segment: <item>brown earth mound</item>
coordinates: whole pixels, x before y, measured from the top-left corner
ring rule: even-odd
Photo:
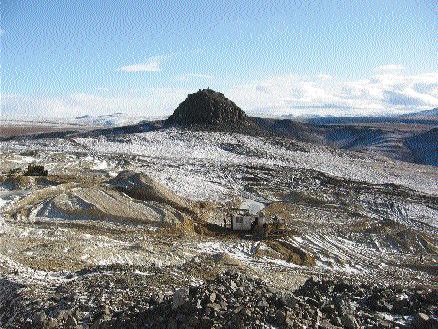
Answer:
[[[270,240],[265,242],[268,248],[258,248],[256,252],[256,256],[262,257],[267,256],[273,258],[278,258],[297,265],[314,266],[315,264],[315,258],[303,250],[288,243],[284,241]]]
[[[120,173],[114,178],[109,181],[110,184],[131,197],[135,199],[146,201],[154,201],[170,205],[176,209],[181,211],[192,212],[192,206],[190,201],[184,199],[146,175],[127,170]]]

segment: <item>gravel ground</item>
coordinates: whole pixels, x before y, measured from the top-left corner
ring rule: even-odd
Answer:
[[[433,326],[436,318],[436,277],[438,199],[437,168],[375,158],[274,138],[249,137],[237,134],[211,133],[170,130],[156,132],[93,138],[16,140],[1,142],[0,171],[0,327],[106,328],[111,327],[184,327],[181,323],[192,323],[192,327],[317,327],[374,327]],[[262,204],[265,214],[277,215],[285,219],[288,233],[280,238],[259,240],[250,235],[227,232],[219,226],[229,207],[239,206],[241,202]],[[31,177],[7,173],[14,168],[24,168],[31,162],[43,163],[49,171],[49,177]],[[344,299],[348,307],[347,317],[343,315],[338,298]],[[174,306],[177,290],[183,303],[179,307]],[[375,297],[382,305],[371,305],[369,300]],[[230,280],[236,281],[236,290],[229,289]]]

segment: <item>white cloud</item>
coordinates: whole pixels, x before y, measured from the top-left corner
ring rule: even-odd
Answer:
[[[356,80],[341,80],[334,77],[328,79],[315,76],[282,75],[254,81],[219,90],[248,113],[263,115],[365,115],[392,114],[429,109],[438,106],[438,73],[428,73],[412,75],[404,74],[375,74],[368,78]],[[1,95],[2,114],[13,115],[32,115],[49,117],[76,116],[88,114],[107,114],[118,112],[134,115],[151,116],[169,115],[186,98],[187,94],[195,92],[197,88],[151,88],[131,90],[124,93],[100,92],[96,90],[96,95],[80,93],[55,97],[12,95]],[[199,75],[198,79],[207,79],[209,76]]]
[[[207,74],[189,73],[188,74],[184,74],[176,77],[176,80],[181,81],[186,81],[194,79],[201,79],[212,80],[214,77],[211,75]]]
[[[116,70],[118,71],[123,72],[157,72],[161,70],[161,66],[163,58],[162,56],[157,56],[149,58],[145,63],[136,64],[125,66],[120,67]]]
[[[430,73],[414,75],[405,75],[400,73],[395,75],[385,74],[378,74],[367,79],[345,81],[333,78],[329,79],[321,79],[321,76],[309,77],[302,77],[290,75],[277,76],[236,86],[225,92],[226,96],[233,100],[247,112],[268,115],[303,115],[307,114],[328,115],[359,115],[392,114],[428,109],[438,106],[438,73]]]
[[[73,117],[90,114],[95,115],[102,115],[120,112],[134,116],[149,116],[153,117],[167,115],[171,113],[178,105],[192,90],[172,88],[153,88],[144,90],[135,94],[128,94],[113,96],[104,96],[82,93],[78,93],[56,97],[13,95],[15,94],[2,95],[1,104],[1,117],[50,117],[56,118],[63,117]]]
[[[329,80],[333,78],[331,75],[325,74],[320,74],[316,77],[322,80]]]
[[[406,68],[402,65],[398,64],[390,64],[386,65],[383,65],[375,68],[374,70],[379,73],[396,73],[404,70]]]

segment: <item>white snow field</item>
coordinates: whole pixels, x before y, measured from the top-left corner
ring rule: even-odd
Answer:
[[[35,280],[65,277],[81,267],[113,264],[146,265],[152,262],[161,266],[184,263],[196,255],[223,253],[273,281],[286,282],[303,275],[338,275],[389,278],[396,267],[398,280],[431,280],[430,272],[416,271],[415,264],[420,253],[425,253],[428,261],[436,261],[436,237],[438,221],[438,171],[436,167],[412,164],[356,152],[343,151],[274,137],[257,137],[234,133],[186,131],[173,128],[134,134],[110,136],[29,139],[21,138],[1,142],[0,167],[5,178],[9,169],[24,168],[30,163],[44,164],[50,174],[48,179],[32,179],[11,182],[4,178],[0,193],[0,270],[10,278],[23,282],[30,281],[29,269],[36,268]],[[174,239],[161,234],[160,222],[175,226],[189,218],[179,210],[156,202],[137,200],[111,187],[108,180],[125,170],[146,174],[178,195],[193,202],[210,202],[213,208],[202,213],[205,219],[213,223],[222,222],[216,215],[233,203],[240,207],[275,212],[277,203],[281,209],[280,215],[287,218],[291,235],[281,240],[311,256],[316,261],[311,267],[289,261],[269,245],[246,239],[205,237],[190,231],[190,238]]]

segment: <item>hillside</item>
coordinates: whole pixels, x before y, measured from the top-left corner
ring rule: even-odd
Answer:
[[[412,136],[407,138],[405,142],[407,146],[411,151],[414,158],[412,162],[428,164],[435,166],[438,166],[438,128],[435,128],[428,131],[418,134]]]
[[[412,113],[405,114],[400,117],[415,118],[419,119],[423,118],[428,119],[433,119],[438,120],[438,108],[433,108],[435,109],[421,111]]]

